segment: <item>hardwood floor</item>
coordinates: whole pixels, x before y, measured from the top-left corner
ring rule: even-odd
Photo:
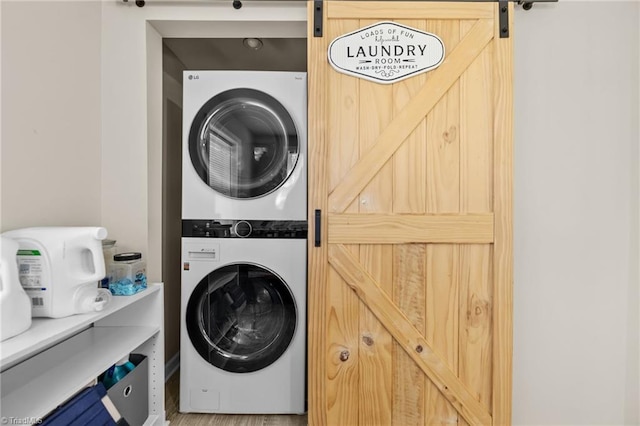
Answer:
[[[167,418],[171,426],[307,426],[307,415],[230,415],[208,414],[184,414],[178,412],[179,402],[179,371],[168,380],[165,386],[165,406],[167,414]]]

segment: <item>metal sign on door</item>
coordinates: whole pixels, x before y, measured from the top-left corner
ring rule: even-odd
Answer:
[[[339,72],[384,84],[390,84],[433,69],[439,66],[444,59],[445,53],[444,42],[437,36],[417,29],[391,22],[380,22],[341,36],[335,39],[329,47],[328,55],[330,64]]]

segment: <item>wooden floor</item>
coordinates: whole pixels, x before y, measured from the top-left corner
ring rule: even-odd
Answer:
[[[307,416],[293,415],[229,415],[207,414],[184,414],[178,412],[179,400],[179,372],[177,372],[167,381],[165,389],[165,406],[167,414],[167,418],[171,426],[185,425],[188,426],[303,426],[307,425]]]

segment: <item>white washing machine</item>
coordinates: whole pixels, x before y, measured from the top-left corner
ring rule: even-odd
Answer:
[[[183,81],[183,128],[182,219],[231,219],[306,220],[307,188],[307,73],[293,72],[239,71],[185,71]]]
[[[306,222],[241,221],[227,225],[212,221],[183,221],[182,260],[180,375],[180,411],[203,413],[301,414],[305,413],[306,365]]]

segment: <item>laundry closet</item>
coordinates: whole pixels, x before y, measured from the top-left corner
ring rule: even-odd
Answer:
[[[129,352],[147,356],[149,424],[160,424],[177,409],[172,399],[164,407],[164,376],[176,381],[179,364],[181,249],[181,146],[162,145],[164,125],[176,140],[182,140],[182,67],[177,60],[163,70],[174,76],[163,92],[162,39],[303,38],[310,44],[308,65],[293,72],[308,72],[308,183],[307,230],[310,278],[308,290],[308,416],[310,424],[509,424],[599,423],[638,424],[637,305],[638,283],[638,4],[633,2],[537,2],[530,12],[518,1],[506,16],[497,2],[459,2],[459,7],[435,1],[328,2],[307,12],[307,1],[242,0],[243,8],[233,9],[233,0],[147,0],[143,9],[130,0],[100,2],[0,2],[2,25],[3,176],[2,195],[2,232],[33,226],[104,226],[122,249],[140,251],[147,262],[149,290],[130,297],[116,297],[108,311],[86,317],[77,314],[54,323],[73,325],[36,335],[26,353],[14,345],[37,330],[38,318],[27,331],[2,342],[2,416],[43,416]],[[508,118],[497,111],[509,110],[509,69],[499,55],[515,42],[515,263],[513,393],[511,389],[511,339],[508,171]],[[410,48],[384,29],[421,37],[420,32],[437,36],[444,44],[444,62],[428,71],[386,85],[343,72],[390,73],[398,58],[401,72],[411,71],[420,48]],[[390,40],[377,48],[352,43],[359,33]],[[61,351],[77,357],[48,363],[41,357]],[[329,61],[329,46],[345,45],[343,59],[333,50],[334,68]],[[235,227],[220,223],[212,230],[222,235]],[[396,50],[417,55],[394,58]],[[172,262],[178,266],[163,272],[162,266]],[[352,67],[344,61],[367,61]]]
[[[100,184],[101,218],[126,245],[138,241],[147,256],[151,279],[166,282],[166,293],[155,287],[154,309],[164,303],[166,329],[145,330],[137,339],[153,343],[144,348],[149,355],[167,348],[169,364],[180,349],[181,411],[203,413],[307,413],[312,425],[420,423],[508,424],[511,417],[511,62],[513,5],[497,2],[306,2],[307,16],[276,22],[279,3],[247,1],[246,9],[233,10],[231,2],[206,7],[108,4],[101,8],[100,54],[109,59],[101,68],[101,157],[104,162]],[[300,37],[276,37],[250,33],[254,21],[273,27],[304,24]],[[203,23],[229,30],[233,37],[194,37]],[[170,37],[172,24],[192,25],[189,38]],[[161,389],[154,389],[154,415],[162,416]],[[120,61],[133,63],[130,77],[123,80]],[[164,361],[161,356],[153,360],[153,373],[159,378]],[[112,157],[122,158],[119,169],[106,166]],[[180,43],[191,44],[195,54],[182,49]]]
[[[511,417],[511,260],[512,4],[497,2],[399,2],[307,2],[308,84],[308,192],[307,221],[300,221],[300,232],[307,231],[308,290],[293,297],[307,296],[307,358],[309,423],[313,425],[438,423],[507,424]],[[182,172],[182,305],[184,326],[181,330],[181,367],[186,373],[181,385],[182,410],[214,412],[222,407],[232,411],[234,391],[221,392],[207,375],[211,365],[235,365],[228,352],[213,350],[232,324],[219,320],[213,333],[207,333],[207,307],[240,318],[233,310],[246,300],[225,284],[249,272],[222,270],[223,275],[184,285],[186,277],[206,263],[220,262],[226,251],[235,251],[255,264],[252,254],[211,236],[249,236],[258,225],[253,214],[295,221],[298,217],[280,217],[269,209],[285,201],[277,192],[288,190],[286,182],[273,190],[274,200],[244,213],[245,217],[203,216],[191,202],[204,203],[205,193],[185,203],[185,178],[218,192],[216,206],[231,210],[242,192],[220,176],[202,171],[214,163],[235,180],[241,173],[232,159],[234,147],[225,131],[211,131],[210,123],[224,123],[213,117],[195,130],[183,128]],[[185,74],[184,87],[205,87],[213,77],[210,111],[233,111],[222,92],[237,89],[241,75],[213,74],[196,71]],[[222,386],[260,380],[258,375],[218,381]],[[266,101],[248,96],[242,115]],[[183,109],[188,117],[197,117],[199,113],[184,97]],[[257,161],[265,149],[256,146],[249,157]],[[185,354],[185,347],[197,347],[198,326],[202,348]],[[255,90],[256,79],[239,86]],[[208,243],[190,239],[208,235]],[[201,302],[185,297],[185,288]],[[258,46],[257,40],[245,40],[245,45]],[[287,120],[274,120],[285,130]],[[278,82],[267,85],[277,91]]]

